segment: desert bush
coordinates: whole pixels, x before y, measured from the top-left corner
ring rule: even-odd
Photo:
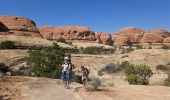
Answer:
[[[131,47],[133,46],[129,46],[128,48],[122,48],[121,50],[121,54],[128,53],[132,52],[133,51],[135,50]]]
[[[136,47],[135,45],[136,49],[143,49],[142,45],[136,45]]]
[[[61,64],[63,60],[65,55],[65,51],[60,47],[56,44],[58,43],[53,43],[53,45],[48,47],[48,48],[41,50],[31,50],[27,53],[29,53],[29,57],[27,59],[27,63],[29,67],[30,65],[30,71],[32,74],[33,72],[35,76],[43,77],[56,78],[60,78],[61,68]]]
[[[15,44],[11,41],[4,41],[0,43],[0,49],[16,49],[16,48]]]
[[[126,53],[130,53],[131,52],[135,50],[131,47],[133,46],[128,46],[130,47],[126,48]]]
[[[122,70],[121,69],[119,66],[112,63],[109,64],[105,66],[100,69],[99,68],[98,75],[101,76],[102,76],[102,72],[110,73],[114,73]]]
[[[160,70],[164,71],[168,70],[168,66],[166,65],[160,64],[156,66],[156,70]]]
[[[67,44],[72,45],[72,42],[70,42],[66,41],[64,38],[60,38],[55,41]]]
[[[121,64],[118,64],[120,68],[125,69],[126,67],[130,65],[131,64],[127,61],[122,61]]]
[[[129,74],[125,77],[127,77],[126,80],[127,80],[129,84],[137,85],[138,83],[138,76],[134,74]]]
[[[135,67],[136,73],[139,77],[140,80],[139,81],[140,84],[143,85],[147,85],[149,83],[149,79],[153,74],[152,70],[147,66],[145,65],[136,65]]]
[[[7,67],[4,63],[0,63],[0,72],[5,73],[9,71],[10,71],[10,69],[8,65]]]
[[[149,79],[153,74],[151,70],[148,66],[144,65],[137,65],[131,64],[127,61],[123,61],[125,62],[122,62],[119,66],[123,69],[125,73],[127,78],[126,78],[129,83],[129,84],[142,85],[147,85],[149,83]]]
[[[132,74],[136,74],[136,72],[135,68],[133,64],[128,64],[130,65],[127,65],[124,69],[125,74],[128,75]]]
[[[115,53],[116,50],[114,49],[109,49],[105,51],[105,54],[111,54]]]
[[[103,85],[102,84],[100,80],[101,79],[96,78],[92,77],[94,78],[91,78],[91,80],[87,82],[85,86],[88,91],[94,91],[98,90],[99,86]]]
[[[102,48],[104,47],[97,47],[93,46],[91,47],[87,47],[82,49],[82,52],[85,54],[96,54],[94,55],[98,54],[102,54],[101,53],[106,51]]]
[[[169,77],[164,80],[164,84],[165,86],[169,86],[170,88],[170,75],[167,76]]]
[[[160,48],[166,50],[170,49],[170,47],[166,45],[164,45]]]

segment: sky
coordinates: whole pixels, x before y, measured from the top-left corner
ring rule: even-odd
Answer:
[[[86,26],[90,27],[93,31],[100,32],[107,32],[111,33],[119,31],[122,28],[132,26],[147,30],[158,29],[162,28],[166,29],[170,32],[170,0],[0,0],[0,15],[22,16],[25,17],[29,18],[36,22],[37,26],[65,26],[69,25],[76,26]]]

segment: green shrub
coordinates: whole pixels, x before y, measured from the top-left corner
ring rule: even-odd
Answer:
[[[53,43],[53,45],[48,47],[48,48],[41,50],[33,50],[29,51],[29,57],[27,59],[27,63],[29,67],[30,65],[30,73],[34,73],[35,76],[43,77],[56,78],[60,78],[61,68],[61,66],[60,66],[64,58],[65,54],[64,50],[60,47],[56,44],[58,43]]]
[[[149,83],[149,79],[153,74],[151,70],[148,66],[144,65],[136,65],[136,66],[132,64],[131,64],[127,61],[123,61],[125,62],[122,62],[119,66],[123,69],[125,73],[127,78],[126,78],[129,83],[129,84],[140,85],[147,85]]]
[[[127,61],[123,61],[119,66],[123,69],[124,69],[131,64]]]
[[[114,73],[122,70],[121,69],[119,66],[118,66],[114,64],[111,63],[105,66],[100,69],[99,68],[98,75],[102,76],[102,72],[110,73]]]
[[[125,77],[128,77],[126,78],[129,84],[137,85],[138,83],[138,76],[134,74],[129,74]]]
[[[166,70],[170,69],[170,66],[168,65],[167,65],[160,64],[156,66],[156,70],[168,71]]]
[[[125,74],[129,75],[132,74],[136,74],[136,72],[135,68],[133,64],[128,64],[130,65],[126,65],[125,69],[124,67]]]
[[[93,46],[91,47],[87,47],[82,49],[82,52],[85,54],[96,54],[94,55],[98,54],[102,54],[101,53],[106,51],[102,48],[104,47],[97,47]]]
[[[96,78],[92,77],[94,78],[91,78],[91,80],[87,82],[85,86],[88,91],[94,91],[98,90],[99,86],[103,85],[102,84],[100,80],[101,79]]]
[[[135,45],[136,49],[143,49],[142,45],[136,45],[136,47]]]
[[[169,77],[164,80],[164,84],[165,86],[169,86],[170,88],[170,76],[167,76]]]
[[[170,47],[166,45],[164,45],[160,48],[166,50],[170,49]]]
[[[131,52],[135,50],[131,47],[133,46],[128,46],[130,47],[126,48],[126,53],[130,53]]]
[[[136,65],[135,67],[136,73],[139,77],[140,80],[139,81],[141,85],[147,85],[149,83],[149,79],[153,74],[152,70],[147,66],[145,65]]]
[[[9,71],[10,71],[10,69],[8,65],[7,67],[4,63],[0,63],[0,72],[5,73]]]
[[[60,38],[55,41],[67,44],[72,45],[72,42],[70,42],[66,41],[64,38]]]
[[[11,41],[4,41],[0,43],[0,49],[16,49],[16,48],[15,44]]]

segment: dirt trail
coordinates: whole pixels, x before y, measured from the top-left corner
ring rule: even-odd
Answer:
[[[81,99],[78,94],[77,95],[74,91],[73,93],[73,88],[69,89],[66,89],[64,88],[59,80],[55,80],[42,78],[32,78],[31,80],[26,82],[21,85],[21,96],[22,100],[81,100]]]

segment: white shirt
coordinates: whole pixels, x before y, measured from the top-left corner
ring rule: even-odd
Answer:
[[[63,63],[65,64],[62,64],[63,69],[62,72],[67,71],[69,67],[69,64],[67,63]]]

